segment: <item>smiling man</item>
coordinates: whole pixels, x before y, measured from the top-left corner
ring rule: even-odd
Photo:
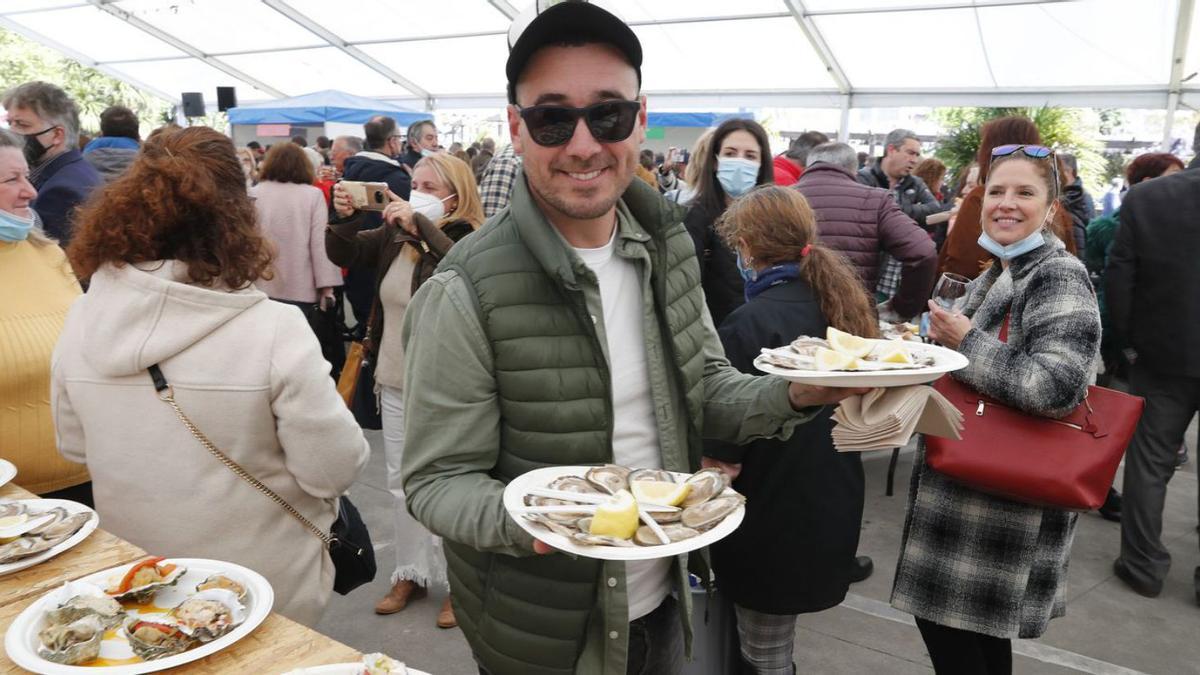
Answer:
[[[492,675],[678,673],[690,638],[687,556],[626,563],[568,557],[536,541],[509,517],[501,501],[505,484],[533,468],[610,463],[687,472],[698,468],[704,437],[740,443],[763,437],[786,437],[821,406],[857,392],[790,385],[779,378],[744,376],[728,365],[705,307],[693,245],[677,211],[651,187],[633,178],[646,123],[645,99],[640,96],[641,44],[626,24],[592,3],[570,1],[538,4],[517,18],[509,32],[508,119],[515,149],[523,159],[510,204],[452,250],[435,275],[415,295],[404,318],[406,444],[402,467],[409,510],[444,540],[455,613],[482,672]]]

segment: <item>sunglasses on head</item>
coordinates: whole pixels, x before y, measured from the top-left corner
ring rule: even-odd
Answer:
[[[589,131],[597,142],[612,143],[623,141],[631,135],[642,105],[638,101],[612,100],[597,103],[581,108],[553,105],[538,105],[519,109],[519,114],[524,121],[534,142],[545,147],[561,146],[569,142],[573,136],[579,119],[583,118]]]
[[[998,158],[1011,155],[1020,152],[1028,157],[1036,159],[1043,159],[1052,155],[1054,151],[1047,147],[1039,145],[1011,144],[994,147],[990,156],[993,161]]]

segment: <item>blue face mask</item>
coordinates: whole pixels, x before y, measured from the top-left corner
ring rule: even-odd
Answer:
[[[736,266],[744,282],[747,283],[754,281],[757,277],[757,273],[754,269],[749,267],[745,264],[739,250],[736,254]]]
[[[726,157],[718,158],[717,178],[727,195],[735,198],[741,196],[755,186],[760,169],[760,163],[756,161],[742,158]]]
[[[11,242],[19,242],[25,240],[32,229],[34,222],[33,218],[23,218],[15,214],[0,210],[0,241]]]
[[[1007,246],[998,243],[983,231],[977,241],[978,245],[1003,261],[1010,261],[1029,252],[1037,249],[1044,245],[1045,241],[1042,229],[1040,228],[1023,239]]]
[[[422,148],[420,152],[422,157],[429,157],[437,154],[435,150],[431,150],[426,148]]]

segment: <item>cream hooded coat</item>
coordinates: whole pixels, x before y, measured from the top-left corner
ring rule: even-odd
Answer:
[[[335,520],[337,497],[348,489],[367,459],[369,448],[357,424],[338,396],[318,344],[298,309],[271,301],[254,287],[238,291],[187,285],[185,265],[168,261],[117,267],[105,264],[92,278],[90,290],[71,307],[53,355],[51,397],[59,450],[66,459],[88,464],[102,527],[158,556],[214,558],[240,564],[264,574],[275,590],[275,610],[310,627],[318,621],[330,596],[335,570],[320,540],[276,504],[233,474],[192,437],[166,403],[158,399],[146,368],[159,363],[183,411],[216,446],[326,531]]]

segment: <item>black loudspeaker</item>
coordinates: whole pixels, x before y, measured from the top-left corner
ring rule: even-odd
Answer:
[[[237,107],[237,101],[235,87],[216,87],[218,107],[219,112],[225,112],[229,109]]]
[[[203,94],[198,92],[183,92],[182,97],[183,109],[185,117],[202,117],[206,115],[206,112]]]

